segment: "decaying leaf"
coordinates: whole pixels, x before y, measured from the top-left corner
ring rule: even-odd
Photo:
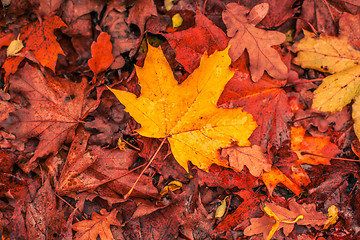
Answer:
[[[73,224],[73,230],[77,232],[75,236],[75,240],[96,240],[99,235],[101,240],[113,240],[114,238],[112,233],[110,229],[110,225],[120,226],[120,223],[116,216],[118,212],[116,209],[112,210],[109,214],[104,208],[100,211],[100,215],[94,211],[92,215],[91,220],[84,220]]]
[[[34,154],[26,164],[23,169],[30,172],[35,166],[33,164],[38,157],[42,157],[52,153],[56,153],[61,145],[69,134],[73,131],[79,123],[96,105],[95,101],[86,98],[87,83],[85,79],[80,83],[74,83],[69,80],[50,76],[52,75],[44,75],[39,69],[28,64],[26,64],[23,68],[10,78],[11,83],[10,88],[10,92],[20,92],[29,104],[28,106],[23,106],[15,112],[15,116],[18,120],[6,126],[11,133],[15,134],[18,139],[26,140],[33,137],[39,137],[39,143]]]
[[[167,137],[173,154],[181,166],[188,171],[188,162],[190,161],[201,169],[208,170],[212,164],[227,166],[227,162],[218,157],[218,149],[231,146],[234,142],[241,146],[250,146],[248,138],[257,126],[251,115],[244,112],[240,109],[221,109],[216,106],[219,97],[229,79],[233,76],[234,72],[228,69],[231,61],[228,55],[228,49],[217,52],[210,56],[204,55],[198,68],[180,85],[175,80],[170,67],[161,50],[150,46],[143,68],[136,67],[139,83],[142,89],[140,97],[128,92],[112,89],[111,90],[134,119],[143,126],[136,131],[141,135],[148,137],[159,138]]]
[[[273,203],[267,203],[263,206],[264,216],[260,218],[254,218],[250,219],[251,225],[247,227],[244,231],[244,235],[250,236],[262,233],[264,238],[270,240],[275,232],[282,228],[286,237],[293,230],[295,223],[299,225],[304,225],[319,226],[324,225],[329,221],[326,215],[320,212],[317,212],[315,204],[305,204],[299,205],[293,198],[289,203],[289,210]]]
[[[254,82],[258,81],[265,71],[274,78],[281,79],[287,78],[288,70],[286,66],[282,61],[278,52],[270,46],[278,45],[285,41],[286,36],[282,33],[274,31],[267,31],[255,27],[262,19],[252,16],[252,20],[248,18],[249,10],[245,7],[234,3],[230,3],[226,5],[226,9],[223,13],[223,20],[227,27],[227,35],[232,38],[229,42],[230,47],[229,54],[233,61],[237,60],[243,53],[246,48],[250,59],[250,67],[251,77]],[[263,18],[266,15],[262,14]]]
[[[229,165],[238,171],[241,171],[245,164],[252,175],[259,177],[263,171],[267,172],[271,170],[271,163],[269,157],[264,153],[264,149],[256,145],[249,147],[242,147],[238,146],[222,149],[222,156],[229,158]]]

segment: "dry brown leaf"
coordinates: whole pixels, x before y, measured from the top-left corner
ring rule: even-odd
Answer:
[[[100,210],[101,215],[95,212],[92,215],[92,220],[84,220],[73,224],[73,230],[77,232],[75,236],[75,240],[96,240],[99,235],[101,240],[114,240],[112,233],[110,229],[110,225],[115,225],[120,226],[120,221],[115,217],[118,211],[114,209],[109,213],[104,209]]]
[[[251,14],[252,20],[247,17],[249,10],[245,7],[234,3],[230,3],[226,6],[226,10],[222,13],[223,20],[227,27],[227,35],[232,38],[229,42],[230,48],[229,55],[233,61],[236,61],[243,53],[246,48],[250,59],[250,67],[251,77],[254,82],[258,81],[262,76],[265,71],[274,78],[281,79],[287,78],[288,70],[286,66],[282,61],[277,51],[270,46],[278,45],[285,41],[285,34],[274,31],[268,31],[254,27],[259,22],[259,18],[257,18]],[[264,16],[263,12],[257,16]],[[258,8],[256,5],[254,8]],[[252,14],[254,11],[250,11]]]
[[[222,157],[229,157],[229,165],[233,168],[241,172],[245,164],[252,175],[258,177],[260,176],[263,170],[267,172],[271,170],[272,165],[269,159],[265,153],[264,154],[265,150],[259,146],[255,145],[249,147],[244,147],[236,146],[228,148],[222,150]]]

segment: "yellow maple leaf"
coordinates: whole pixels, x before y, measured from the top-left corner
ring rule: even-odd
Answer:
[[[304,30],[304,38],[300,40],[300,41],[293,45],[293,51],[297,52],[297,56],[294,60],[294,63],[299,65],[304,68],[309,68],[324,72],[335,73],[339,72],[357,65],[360,63],[360,52],[350,45],[348,38],[344,36],[340,37],[328,36],[322,36],[318,37],[313,33]]]
[[[314,92],[314,96],[312,108],[319,111],[334,113],[341,110],[345,106],[360,95],[360,52],[356,48],[352,46],[349,37],[345,35],[340,35],[339,37],[329,36],[321,36],[319,37],[314,34],[304,31],[305,37],[293,46],[293,50],[299,54],[294,60],[294,63],[298,64],[305,68],[310,68],[325,72],[334,73],[323,79],[322,83]],[[354,127],[356,135],[360,138],[360,105],[356,99],[353,108]]]
[[[218,149],[230,146],[235,143],[241,146],[250,146],[248,139],[257,125],[251,114],[245,113],[240,108],[234,109],[217,108],[217,101],[224,88],[225,84],[232,78],[234,72],[229,69],[231,61],[228,55],[228,49],[216,52],[210,56],[206,54],[202,57],[200,65],[182,84],[178,84],[166,59],[161,50],[150,46],[143,67],[136,67],[142,94],[138,97],[130,92],[110,89],[124,106],[126,110],[142,127],[136,131],[141,135],[154,138],[167,138],[170,144],[173,155],[179,164],[188,172],[188,162],[190,161],[201,169],[207,171],[212,164],[228,166],[227,162],[219,157]]]

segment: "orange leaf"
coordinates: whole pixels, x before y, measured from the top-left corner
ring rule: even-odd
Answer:
[[[179,164],[188,171],[188,161],[207,172],[212,164],[223,166],[228,166],[227,162],[220,158],[218,149],[232,146],[235,142],[240,146],[250,146],[248,139],[257,126],[251,115],[244,112],[240,108],[226,109],[217,107],[217,101],[226,84],[235,73],[228,68],[231,62],[227,50],[215,52],[210,56],[204,54],[201,60],[200,65],[187,79],[180,84],[175,80],[172,70],[161,49],[154,48],[149,45],[146,59],[143,67],[136,67],[136,71],[141,87],[141,93],[139,97],[134,94],[125,91],[110,89],[124,106],[126,110],[142,127],[136,131],[143,136],[157,138],[167,138],[170,144],[172,153]]]
[[[23,51],[27,51],[31,50],[42,66],[48,67],[55,72],[55,68],[58,56],[58,54],[64,54],[63,50],[57,41],[53,31],[58,28],[65,27],[66,25],[58,16],[54,15],[53,16],[45,17],[42,24],[38,22],[34,24],[31,24],[22,29],[22,34],[20,37],[24,42],[26,46]]]
[[[96,240],[99,235],[101,240],[110,240],[114,239],[114,238],[110,229],[110,225],[120,226],[120,223],[116,216],[118,212],[116,209],[112,210],[109,214],[105,209],[100,210],[100,215],[95,212],[92,215],[92,220],[84,220],[73,224],[73,230],[77,232],[75,236],[75,240]]]
[[[250,147],[245,147],[235,146],[228,148],[222,149],[222,156],[229,156],[229,165],[233,168],[241,172],[245,164],[252,175],[259,177],[263,171],[271,171],[271,163],[268,157],[264,152],[266,151],[259,146],[254,145]]]
[[[90,68],[94,73],[96,75],[106,70],[112,63],[114,59],[112,53],[112,45],[111,40],[110,42],[111,37],[108,33],[104,32],[103,32],[98,36],[97,41],[92,43],[91,48],[92,58],[88,60],[88,64]]]
[[[330,142],[330,137],[317,137],[305,136],[305,129],[302,127],[293,127],[291,130],[291,147],[297,155],[299,159],[297,163],[301,164],[305,163],[313,165],[320,165],[318,164],[330,165],[331,156],[334,157],[341,152],[338,147],[334,144]],[[322,157],[310,155],[303,155],[302,152],[306,152],[318,155],[324,156],[326,157]],[[325,158],[329,156],[330,158]]]
[[[289,178],[276,167],[272,167],[271,171],[263,173],[262,178],[262,179],[269,191],[270,196],[277,185],[277,184],[281,183],[283,184],[292,191],[293,191],[298,197],[301,192],[302,191],[299,185],[290,180]]]

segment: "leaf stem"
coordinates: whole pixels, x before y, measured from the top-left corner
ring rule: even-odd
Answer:
[[[158,153],[164,144],[166,140],[166,138],[164,138],[154,154],[140,174],[135,182],[132,187],[126,195],[124,195],[124,199],[126,200],[131,194],[137,183],[140,179],[142,175],[143,175],[145,171],[150,165],[155,158]]]

